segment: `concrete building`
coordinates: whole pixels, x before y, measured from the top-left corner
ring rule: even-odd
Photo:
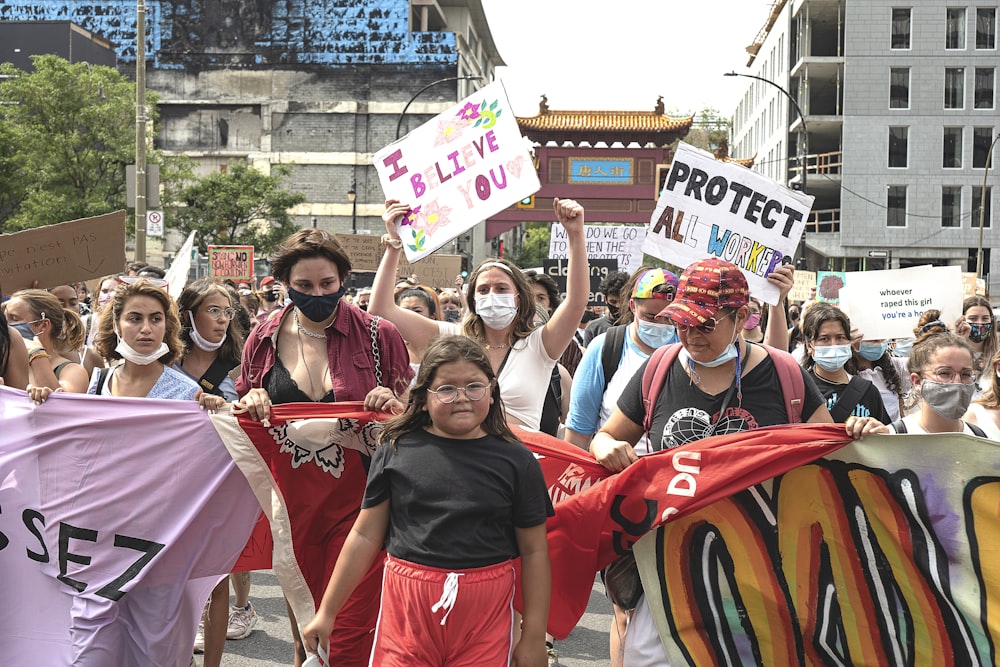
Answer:
[[[155,145],[169,154],[184,154],[195,160],[201,173],[224,168],[229,159],[248,160],[265,172],[274,164],[294,164],[291,188],[306,193],[307,202],[292,212],[302,226],[313,225],[339,233],[382,233],[383,195],[371,159],[372,154],[406,132],[492,80],[495,67],[503,65],[491,36],[480,0],[339,0],[268,2],[249,0],[147,0],[146,87],[159,93],[162,124]],[[120,69],[130,75],[136,70],[135,2],[96,3],[67,0],[0,0],[0,21],[71,20],[115,44]],[[475,257],[488,250],[482,225],[470,246],[461,250]],[[480,77],[479,82],[457,78]]]
[[[992,271],[994,172],[985,173],[986,158],[1000,128],[996,107],[997,29],[998,2],[942,3],[931,0],[777,0],[773,4],[750,48],[746,75],[772,81],[776,86],[750,77],[729,80],[745,89],[733,117],[733,157],[756,157],[755,169],[781,182],[801,185],[800,146],[807,155],[806,190],[816,198],[806,234],[809,269],[851,270],[931,264],[959,266],[974,273],[982,248],[982,268],[991,294],[998,293],[1000,277]],[[804,121],[778,86],[786,89],[802,111]],[[980,220],[984,176],[987,180],[982,230]]]

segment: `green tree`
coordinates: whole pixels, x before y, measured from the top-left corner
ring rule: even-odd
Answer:
[[[549,253],[551,230],[551,223],[543,222],[526,222],[525,227],[525,232],[522,245],[512,261],[518,266],[524,269],[542,266],[543,260],[549,259]]]
[[[0,178],[0,232],[10,232],[106,213],[125,208],[125,165],[134,163],[135,143],[135,86],[113,68],[80,63],[72,64],[58,56],[43,55],[32,57],[34,71],[20,71],[8,62],[0,66]],[[157,95],[151,93],[147,95],[150,129],[155,124]],[[158,153],[149,150],[148,162],[159,162]]]
[[[186,236],[195,231],[195,245],[204,253],[208,245],[253,245],[259,255],[264,255],[272,252],[284,238],[297,229],[288,212],[293,207],[306,201],[303,193],[284,191],[281,184],[291,173],[291,169],[284,165],[272,166],[269,176],[243,162],[234,160],[229,163],[225,172],[215,172],[180,189],[176,199],[177,206],[172,217],[176,223],[175,227]]]

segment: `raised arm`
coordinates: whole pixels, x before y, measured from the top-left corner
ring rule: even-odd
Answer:
[[[789,343],[789,329],[785,309],[787,296],[794,285],[794,267],[790,264],[784,264],[768,275],[768,280],[779,288],[780,296],[777,305],[769,305],[768,319],[764,342],[772,347],[782,350],[787,350]]]
[[[395,303],[394,294],[397,267],[402,250],[402,242],[396,230],[396,220],[409,211],[411,207],[396,200],[387,200],[383,217],[387,232],[385,239],[385,250],[373,282],[368,309],[369,313],[383,317],[395,325],[404,339],[417,349],[424,349],[430,341],[440,333],[436,322],[412,311],[401,308]]]
[[[566,297],[543,328],[542,341],[550,358],[558,359],[571,341],[586,308],[589,297],[589,264],[586,251],[583,207],[574,200],[556,198],[552,203],[559,223],[566,229],[568,241],[568,268]]]

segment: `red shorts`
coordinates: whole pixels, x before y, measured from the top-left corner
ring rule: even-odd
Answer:
[[[385,563],[381,607],[370,667],[409,667],[446,665],[450,667],[508,667],[511,655],[514,611],[512,605],[516,573],[510,561],[486,567],[452,571],[410,563],[390,556]]]
[[[369,570],[336,616],[334,628],[330,640],[330,664],[340,667],[362,667],[367,664],[371,654],[374,631],[378,616],[378,606],[382,577],[382,559],[385,552],[380,552]]]

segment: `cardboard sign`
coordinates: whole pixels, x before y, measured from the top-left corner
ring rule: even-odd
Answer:
[[[850,306],[851,325],[863,332],[866,339],[910,338],[921,315],[928,309],[940,309],[944,322],[953,322],[960,316],[963,298],[961,269],[957,266],[919,267],[892,270],[853,272],[847,273],[847,284],[840,291],[840,295]]]
[[[424,257],[494,214],[530,196],[540,188],[540,183],[501,82],[497,81],[485,87],[443,113],[376,153],[373,159],[385,196],[408,204],[412,208],[397,226],[407,259],[412,262]]]
[[[585,225],[585,232],[587,255],[591,260],[602,259],[616,260],[618,270],[631,274],[641,266],[643,257],[642,248],[646,231],[644,225]],[[558,224],[551,225],[549,257],[553,259],[566,259],[568,255],[568,242],[565,228]]]
[[[455,278],[461,271],[462,255],[435,253],[411,264],[404,261],[400,262],[397,272],[398,279],[405,279],[415,274],[421,285],[436,289],[455,288]]]
[[[826,302],[836,305],[840,304],[840,293],[842,289],[846,284],[846,273],[842,272],[820,271],[817,274],[817,287],[816,300]]]
[[[208,253],[209,275],[214,278],[250,281],[253,277],[254,259],[254,246],[218,246],[208,245]]]
[[[976,273],[972,273],[962,272],[963,290],[963,295],[965,299],[974,296],[986,296],[986,288],[985,279],[978,278]]]
[[[794,283],[792,288],[788,295],[788,299],[789,303],[798,302],[805,302],[813,299],[812,289],[817,287],[817,276],[816,272],[800,270],[796,270],[794,276]]]
[[[0,293],[9,294],[15,291],[32,287],[33,282],[37,280],[39,287],[44,289],[72,282],[96,278],[121,271],[126,263],[125,246],[125,210],[104,215],[76,220],[0,236]]]
[[[813,197],[791,190],[764,176],[737,164],[717,160],[711,154],[680,142],[665,185],[651,219],[642,251],[684,268],[697,260],[714,257],[733,263],[746,275],[751,293],[772,305],[777,303],[780,293],[766,278],[776,268],[792,259],[811,209]]]
[[[616,259],[591,259],[589,263],[590,273],[590,292],[588,300],[588,306],[607,306],[605,296],[600,290],[600,284],[609,274],[620,270]],[[544,259],[543,264],[543,272],[555,281],[560,294],[560,300],[565,300],[566,296],[568,269],[568,259]]]
[[[350,260],[353,272],[373,272],[377,270],[382,254],[379,236],[359,234],[337,234],[336,239],[346,253]]]

